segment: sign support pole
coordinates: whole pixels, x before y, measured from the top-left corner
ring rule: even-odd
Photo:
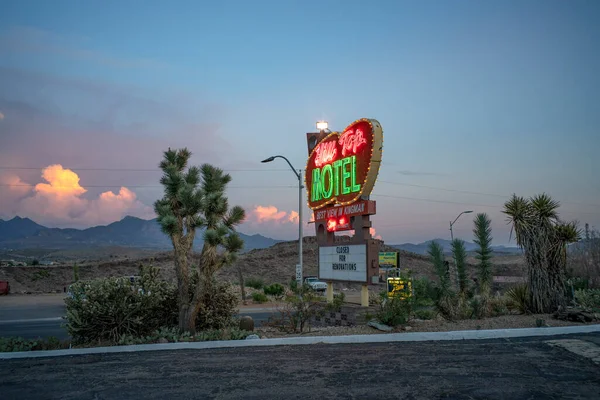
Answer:
[[[368,285],[362,285],[361,292],[361,306],[364,307],[369,307],[369,296]]]
[[[328,304],[329,303],[333,303],[334,296],[333,289],[333,282],[327,282],[326,296]]]

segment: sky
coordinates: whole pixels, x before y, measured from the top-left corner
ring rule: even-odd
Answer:
[[[450,237],[449,224],[463,210],[473,210],[454,224],[454,236],[471,241],[475,213],[487,213],[492,220],[493,245],[514,244],[501,206],[514,193],[524,197],[546,192],[560,202],[560,217],[600,228],[600,179],[597,175],[600,151],[600,3],[596,1],[354,1],[342,0],[266,1],[63,1],[5,0],[0,13],[0,218],[27,217],[47,226],[79,228],[107,224],[128,215],[153,219],[152,203],[162,195],[158,165],[166,148],[190,148],[193,164],[211,163],[228,171],[233,178],[228,191],[230,202],[246,208],[247,220],[238,228],[241,232],[291,240],[298,236],[298,181],[283,160],[261,165],[260,160],[278,154],[286,156],[297,169],[304,168],[307,159],[306,132],[314,131],[316,120],[328,120],[331,130],[342,130],[356,118],[377,118],[384,130],[383,162],[371,199],[377,200],[377,214],[372,219],[376,235],[391,244]],[[305,235],[314,234],[314,225],[307,224],[311,211],[303,206]]]

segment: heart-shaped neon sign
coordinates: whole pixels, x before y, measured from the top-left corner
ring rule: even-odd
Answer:
[[[383,134],[381,126],[377,120],[364,118],[356,121],[349,125],[342,133],[333,132],[321,140],[311,152],[307,162],[305,182],[308,193],[308,204],[311,209],[318,209],[330,204],[348,205],[370,194],[372,190],[379,171],[382,152]]]

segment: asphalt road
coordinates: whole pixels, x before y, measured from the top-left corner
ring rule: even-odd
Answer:
[[[311,345],[197,350],[186,350],[90,355],[50,358],[3,360],[0,364],[0,393],[3,399],[79,399],[146,399],[307,399],[311,398],[352,399],[597,399],[600,392],[600,366],[589,359],[544,342],[560,338],[555,337],[493,340],[382,343],[374,344]],[[582,340],[600,345],[600,334],[566,336],[561,338]]]
[[[0,305],[0,337],[20,337],[28,339],[55,337],[61,340],[69,339],[68,331],[60,325],[65,322],[62,318],[66,313],[66,308],[62,296],[47,296],[36,301],[31,298],[24,298],[20,299],[14,298],[7,301],[5,298]],[[268,310],[257,308],[244,310],[239,314],[244,315],[249,315],[255,320],[255,326],[259,326],[269,318],[273,314]]]

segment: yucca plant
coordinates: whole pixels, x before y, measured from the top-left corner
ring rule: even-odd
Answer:
[[[474,220],[474,227],[473,231],[475,238],[474,243],[478,245],[475,258],[478,260],[477,269],[478,267],[479,289],[480,294],[487,297],[491,291],[492,277],[492,253],[491,244],[492,240],[491,231],[491,221],[486,213],[478,213]]]
[[[529,290],[527,284],[520,284],[515,286],[514,286],[506,292],[506,296],[509,300],[508,308],[514,309],[522,314],[529,313]]]
[[[503,212],[511,225],[511,236],[513,232],[517,243],[524,251],[528,272],[529,298],[529,306],[532,312],[541,313],[549,313],[555,311],[558,307],[566,305],[566,250],[568,243],[579,240],[580,233],[575,222],[566,223],[560,220],[557,211],[559,203],[546,194],[541,194],[528,199],[514,195],[505,204]]]
[[[459,292],[461,295],[465,295],[467,291],[468,279],[466,268],[466,250],[465,246],[464,241],[458,239],[454,239],[451,244],[454,261],[455,262],[458,275],[458,280]]]

